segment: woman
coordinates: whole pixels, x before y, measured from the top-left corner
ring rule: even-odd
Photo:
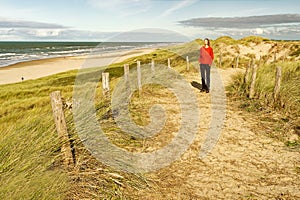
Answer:
[[[204,41],[204,47],[203,45],[200,49],[200,55],[199,59],[201,75],[202,87],[201,92],[204,92],[209,93],[210,87],[210,70],[214,57],[213,49],[210,46],[210,42],[208,38],[205,38]]]

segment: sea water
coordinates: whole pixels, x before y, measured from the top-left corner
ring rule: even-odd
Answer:
[[[88,55],[94,52],[101,53],[106,53],[125,50],[131,50],[137,48],[150,48],[168,45],[168,43],[161,43],[139,42],[101,42],[103,43],[95,42],[0,42],[0,67],[3,67],[21,62],[28,61],[50,58],[72,56]]]

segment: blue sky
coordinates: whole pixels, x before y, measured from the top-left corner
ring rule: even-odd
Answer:
[[[300,2],[296,0],[186,0],[72,0],[67,0],[63,1],[59,0],[46,1],[38,0],[0,0],[0,41],[9,40],[83,40],[92,41],[107,40],[117,34],[138,30],[138,32],[146,32],[145,40],[150,40],[153,34],[153,40],[157,40],[160,32],[176,31],[178,35],[182,34],[192,39],[198,37],[205,37],[216,38],[223,35],[228,35],[237,38],[243,37],[249,35],[259,35],[279,39],[300,39]],[[182,40],[170,32],[173,37],[167,37],[163,40],[173,40]],[[253,21],[254,25],[250,26],[245,25],[250,16]],[[263,16],[272,15],[265,19],[263,18],[256,19],[255,16]],[[141,33],[138,40],[143,40]],[[202,24],[201,21],[206,21],[206,24]],[[192,19],[199,19],[192,22]],[[222,27],[222,23],[227,25]],[[235,24],[231,24],[234,20]]]

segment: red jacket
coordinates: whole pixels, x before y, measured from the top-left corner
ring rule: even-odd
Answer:
[[[214,57],[213,49],[209,46],[208,48],[204,48],[206,47],[204,46],[200,48],[200,52],[199,63],[202,64],[207,64],[211,65],[213,61]]]

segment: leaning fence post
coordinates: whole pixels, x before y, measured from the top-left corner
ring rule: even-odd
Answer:
[[[57,131],[59,137],[62,142],[61,152],[62,152],[64,159],[64,164],[65,168],[69,170],[70,169],[74,166],[74,162],[72,153],[71,148],[69,137],[67,130],[67,127],[63,110],[63,105],[60,91],[55,91],[50,94],[52,109]]]
[[[279,96],[280,91],[281,79],[282,73],[281,69],[283,69],[279,66],[277,66],[276,69],[276,76],[275,80],[274,93],[274,102],[276,102]]]
[[[250,88],[249,98],[254,98],[255,92],[255,85],[257,73],[257,67],[258,69],[257,65],[254,65],[253,68],[251,83]]]
[[[124,75],[125,81],[128,81],[129,77],[129,64],[124,64]]]
[[[140,61],[137,61],[137,71],[138,85],[139,92],[140,92],[142,88],[141,79],[141,70]]]
[[[102,83],[103,95],[106,96],[109,94],[109,89],[110,91],[109,84],[109,73],[105,72],[103,72],[102,75]]]
[[[186,58],[186,63],[187,71],[189,71],[189,66],[190,68],[189,64],[190,65],[189,61],[189,57],[187,55]]]
[[[169,57],[168,60],[168,68],[171,68],[171,62]]]

